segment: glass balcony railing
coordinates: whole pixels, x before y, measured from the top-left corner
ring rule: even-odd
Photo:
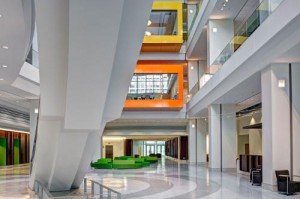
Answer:
[[[26,63],[27,62],[34,66],[34,67],[39,68],[39,63],[38,52],[34,50],[33,49],[32,47],[26,59]]]
[[[255,31],[259,27],[274,11],[280,4],[284,0],[263,0],[255,10],[241,27],[219,55],[213,63],[209,68],[209,73],[203,75],[195,85],[190,91],[187,100],[188,101],[204,86],[215,73],[217,73],[222,66],[240,47]]]
[[[194,9],[189,9],[191,10],[187,12],[194,12],[195,9],[195,13],[194,15],[190,21],[187,23],[191,23],[190,24],[188,28],[188,36],[190,36],[190,32],[191,33],[194,26],[199,13],[199,11],[202,5],[203,1],[204,0],[199,0],[198,5],[197,3],[194,7],[196,8]]]
[[[231,40],[225,47],[223,50],[213,63],[213,67],[217,68],[216,73],[218,70],[239,48],[253,33],[270,15],[278,6],[283,0],[263,0],[256,9],[237,32]]]

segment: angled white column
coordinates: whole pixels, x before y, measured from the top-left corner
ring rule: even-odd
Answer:
[[[262,134],[263,171],[263,181],[264,185],[270,188],[274,188],[276,184],[275,170],[290,170],[290,122],[289,89],[289,68],[288,64],[273,64],[264,70],[261,74],[262,96],[262,121],[263,125]],[[285,87],[281,88],[278,85],[278,80],[285,80]]]
[[[236,124],[235,109],[235,105],[229,105],[225,104],[221,105],[217,104],[218,105],[211,105],[209,108],[209,139],[210,143],[209,144],[209,168],[218,168],[223,169],[232,168],[236,168]]]
[[[100,144],[100,138],[106,123],[112,119],[118,118],[121,114],[125,97],[140,49],[151,9],[152,1],[125,0],[119,1],[102,1],[92,0],[87,2],[78,0],[70,1],[52,0],[54,1],[41,0],[36,2],[37,18],[37,28],[39,44],[41,91],[41,106],[38,133],[37,151],[34,162],[30,182],[31,189],[36,179],[47,185],[50,191],[61,191],[79,187],[97,148]],[[121,74],[117,71],[121,68],[125,72]],[[109,97],[111,93],[117,93],[117,96]],[[127,50],[124,46],[127,45]]]

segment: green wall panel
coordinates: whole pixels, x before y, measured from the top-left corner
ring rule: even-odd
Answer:
[[[6,138],[0,138],[0,164],[1,166],[5,166],[6,164]]]
[[[19,164],[20,160],[20,139],[14,139],[14,164]]]

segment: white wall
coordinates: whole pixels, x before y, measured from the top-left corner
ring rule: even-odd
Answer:
[[[292,64],[292,82],[293,110],[293,160],[293,166],[294,174],[300,176],[300,157],[299,153],[300,149],[300,99],[300,88],[299,90],[300,82],[300,64],[298,63],[296,64]],[[295,180],[300,180],[300,178],[295,178]]]
[[[108,145],[112,145],[113,147],[113,156],[114,158],[120,156],[124,156],[125,152],[124,150],[125,144],[124,139],[120,138],[103,138],[103,145],[102,149],[103,149],[102,153],[102,157],[105,158],[105,147]]]
[[[239,157],[239,155],[244,154],[245,154],[245,144],[249,144],[249,135],[239,135],[238,138],[238,148],[237,157]]]
[[[189,61],[188,64],[188,81],[189,91],[191,91],[191,90],[197,83],[199,79],[198,78],[198,62],[196,61]],[[193,70],[192,68],[193,66]]]
[[[213,63],[233,37],[234,35],[234,26],[233,21],[234,20],[230,19],[223,20],[209,20],[208,25],[208,61],[209,65],[212,65]],[[213,32],[214,27],[215,29],[216,27],[217,32]]]
[[[242,144],[249,144],[249,151],[250,155],[262,155],[262,130],[258,129],[243,129],[244,126],[252,125],[253,124],[260,123],[262,114],[261,115],[261,110],[259,110],[254,112],[247,115],[242,116],[238,118],[237,117],[237,121],[238,135],[240,135],[238,138],[238,154],[244,154],[245,152],[244,146],[242,146],[240,142],[244,143]],[[246,141],[246,136],[248,136],[248,143]]]

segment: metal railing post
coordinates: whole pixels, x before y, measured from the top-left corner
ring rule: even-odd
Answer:
[[[94,183],[95,182],[91,181],[91,194],[94,195]]]
[[[108,199],[111,199],[111,190],[108,190]]]
[[[117,195],[117,199],[121,199],[121,194],[119,192]]]
[[[100,190],[99,188],[100,199],[103,199],[103,188],[99,183]]]
[[[88,179],[84,178],[84,193],[88,192],[87,191],[87,180]]]

